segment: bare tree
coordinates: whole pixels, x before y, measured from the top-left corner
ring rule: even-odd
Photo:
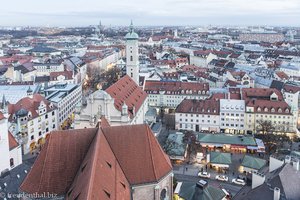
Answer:
[[[258,120],[258,126],[256,127],[256,131],[259,132],[264,133],[262,134],[272,133],[275,129],[275,128],[271,121],[265,120]]]

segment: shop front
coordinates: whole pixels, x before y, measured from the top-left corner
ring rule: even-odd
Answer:
[[[246,146],[238,145],[234,145],[232,144],[230,148],[231,150],[231,152],[244,153],[248,152],[247,151],[247,150]]]

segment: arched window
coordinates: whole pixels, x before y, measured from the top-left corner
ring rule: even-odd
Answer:
[[[169,200],[167,192],[167,189],[166,188],[162,190],[160,194],[160,200]]]
[[[14,159],[12,157],[10,160],[10,167],[14,167]]]

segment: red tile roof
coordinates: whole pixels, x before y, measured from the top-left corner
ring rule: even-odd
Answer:
[[[0,120],[5,119],[5,117],[1,111],[0,114]]]
[[[283,88],[284,91],[291,93],[295,93],[299,91],[300,91],[300,87],[299,86],[289,85],[285,84]]]
[[[255,99],[269,100],[271,95],[274,93],[278,96],[278,101],[283,101],[283,97],[281,92],[276,89],[272,88],[243,88],[242,91],[242,98],[247,102],[248,100]]]
[[[207,57],[211,52],[212,54],[212,51],[210,50],[198,50],[193,52],[195,56]]]
[[[289,78],[289,77],[286,73],[281,71],[277,71],[276,74],[280,79],[284,80],[284,79],[288,80]]]
[[[251,100],[245,105],[249,107],[254,107],[254,112],[266,114],[266,113],[271,114],[290,115],[292,115],[290,106],[284,101],[280,101],[262,100]]]
[[[157,182],[171,171],[172,167],[169,159],[164,152],[160,146],[148,125],[142,125],[120,126],[116,126],[108,128],[101,128],[110,145],[118,161],[128,180],[131,185],[136,185],[140,184]]]
[[[177,94],[197,94],[205,92],[205,96],[209,90],[209,84],[207,83],[196,83],[190,82],[170,81],[156,81],[146,80],[145,86],[144,90],[148,93],[159,93],[159,91],[166,91],[166,94],[172,94],[176,95]]]
[[[51,102],[50,102],[44,98],[46,97],[44,97],[39,94],[34,94],[32,98],[28,97],[25,97],[20,100],[15,104],[9,104],[8,107],[8,111],[10,115],[9,120],[10,122],[13,118],[12,119],[13,115],[21,109],[24,109],[31,112],[32,114],[32,118],[35,118],[39,116],[38,111],[38,107],[39,107],[41,102],[43,101],[46,105],[47,112],[51,111],[55,109],[55,108],[54,104],[51,109],[50,106]]]
[[[63,76],[64,76],[66,80],[71,80],[73,75],[73,72],[71,71],[63,71],[61,72],[51,72],[50,75],[50,80],[52,81],[57,80],[57,77],[62,75]]]
[[[92,129],[71,130],[63,131],[56,131],[51,133],[49,137],[37,159],[34,164],[32,169],[29,173],[20,187],[21,190],[28,193],[36,193],[40,194],[44,192],[48,192],[60,195],[65,195],[69,187],[72,183],[81,164],[98,130],[94,128]]]
[[[120,79],[114,84],[108,88],[107,87],[106,91],[114,100],[114,104],[116,109],[120,111],[122,111],[122,107],[125,102],[128,107],[128,112],[131,117],[135,114],[131,113],[134,106],[135,112],[137,112],[147,98],[147,94],[127,75],[126,75]]]
[[[19,146],[18,142],[16,140],[12,134],[10,133],[12,132],[8,132],[9,146],[9,150],[11,150]]]
[[[130,200],[131,186],[140,184],[155,183],[159,181],[173,170],[169,159],[164,152],[157,141],[148,125],[131,125],[129,126],[118,126],[95,129],[70,130],[66,131],[58,131],[51,134],[29,173],[22,184],[20,190],[27,193],[34,193],[41,194],[44,192],[54,193],[66,197],[66,199],[73,199],[78,197],[78,200],[111,199],[119,199]]]
[[[202,100],[188,99],[184,99],[178,106],[176,109],[176,113],[187,113],[204,114],[215,115],[219,115],[220,109],[220,105],[219,100],[211,99]]]
[[[101,116],[101,126],[102,128],[106,127],[110,127],[110,125],[108,121],[105,117],[106,116]]]

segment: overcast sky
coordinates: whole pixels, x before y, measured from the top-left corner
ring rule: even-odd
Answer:
[[[0,26],[42,26],[84,26],[98,24],[100,19],[103,25],[128,25],[132,18],[135,25],[239,25],[277,25],[300,26],[300,0],[6,0],[0,8]]]

